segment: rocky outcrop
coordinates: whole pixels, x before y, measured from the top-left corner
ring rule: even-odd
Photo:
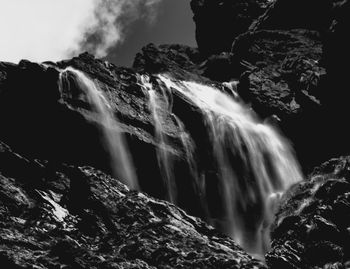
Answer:
[[[325,70],[319,63],[322,56],[322,44],[318,33],[313,31],[303,30],[280,31],[278,30],[262,30],[264,31],[249,32],[239,37],[235,42],[232,49],[233,56],[233,60],[246,66],[247,71],[243,73],[238,90],[241,97],[245,100],[252,103],[254,110],[264,117],[274,114],[283,120],[293,114],[299,114],[302,110],[309,109],[311,104],[317,105],[319,92],[315,91],[321,78],[325,74]]]
[[[147,46],[143,47],[141,52],[136,55],[133,65],[134,69],[139,72],[158,73],[170,73],[174,76],[182,79],[195,80],[199,77],[203,78],[201,76],[203,72],[201,66],[204,59],[196,48],[192,48],[184,45],[164,45],[156,46],[153,44],[148,44]]]
[[[272,249],[265,257],[270,268],[346,268],[350,265],[350,237],[349,233],[350,221],[350,205],[349,201],[350,193],[350,157],[342,157],[338,159],[333,159],[323,164],[315,170],[308,180],[293,187],[282,199],[281,205],[275,221],[275,226],[272,231]]]
[[[209,56],[208,58],[203,56],[197,49],[182,45],[164,45],[156,46],[153,44],[148,44],[147,46],[143,47],[141,52],[136,55],[133,65],[134,69],[139,72],[156,73],[166,73],[171,74],[171,76],[182,80],[195,81],[203,83],[223,82],[239,77],[240,73],[234,66],[231,53],[224,53]]]
[[[246,31],[254,20],[258,18],[266,9],[269,4],[270,0],[251,0],[247,1],[223,0],[218,1],[208,0],[191,0],[191,7],[194,14],[194,20],[196,24],[196,38],[199,50],[204,56],[207,56],[224,52],[229,52],[233,41],[238,35]]]
[[[2,268],[176,268],[264,268],[261,262],[253,259],[238,247],[234,242],[200,220],[188,215],[173,205],[150,197],[142,193],[131,191],[117,180],[91,167],[78,167],[25,158],[13,152],[7,145],[0,143],[0,261]]]

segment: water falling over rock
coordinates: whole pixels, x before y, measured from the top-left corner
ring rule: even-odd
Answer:
[[[173,160],[167,145],[168,145],[167,139],[164,133],[161,117],[159,102],[161,102],[158,97],[152,85],[149,80],[149,76],[144,75],[139,76],[140,84],[147,92],[149,96],[149,108],[151,112],[153,118],[155,129],[155,134],[157,145],[157,156],[159,168],[163,179],[165,184],[166,190],[167,200],[173,203],[176,203],[176,187],[173,168]],[[167,107],[169,104],[166,96],[162,101],[166,103]]]
[[[101,127],[103,143],[110,157],[111,164],[110,164],[113,175],[132,189],[139,189],[138,181],[130,153],[125,139],[117,121],[113,114],[112,108],[107,99],[104,95],[98,84],[82,72],[71,67],[68,67],[60,72],[59,81],[59,87],[61,92],[67,92],[72,94],[77,92],[72,87],[72,83],[74,83],[76,88],[84,94],[82,95],[78,93],[76,98],[86,102],[90,105],[90,116]],[[66,87],[68,87],[69,91],[65,91]]]
[[[224,214],[219,218],[211,216],[216,212],[209,211],[209,221],[231,236],[243,247],[251,253],[259,255],[264,254],[269,247],[269,227],[274,217],[274,211],[280,195],[292,185],[302,179],[300,169],[289,144],[273,127],[259,122],[252,110],[241,103],[237,98],[233,98],[213,87],[192,82],[176,81],[160,74],[158,79],[170,90],[176,91],[189,100],[202,111],[212,145],[212,152],[216,165],[218,181],[217,186],[221,201],[205,201],[209,203],[222,204]],[[202,184],[197,187],[203,192],[207,192],[206,186]],[[206,184],[211,183],[206,179]]]

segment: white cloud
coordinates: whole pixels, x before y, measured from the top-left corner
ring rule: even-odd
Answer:
[[[8,61],[17,62],[21,59],[28,59],[34,61],[42,61],[49,60],[56,61],[66,58],[88,49],[98,57],[106,56],[110,48],[123,40],[123,33],[126,25],[137,19],[142,18],[152,21],[156,16],[156,7],[162,0],[0,0],[0,35],[1,39],[0,52],[0,61]]]

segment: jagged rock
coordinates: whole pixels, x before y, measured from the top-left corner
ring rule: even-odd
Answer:
[[[247,1],[235,0],[222,0],[218,1],[208,0],[191,0],[191,7],[194,14],[194,20],[196,24],[196,38],[199,50],[204,56],[212,55],[230,51],[233,40],[240,34],[245,32],[254,20],[264,12],[269,4],[270,0],[251,0]]]
[[[203,72],[201,69],[201,66],[203,59],[198,50],[198,49],[183,45],[164,45],[156,46],[153,44],[148,44],[147,46],[143,47],[141,52],[136,55],[133,65],[134,69],[139,72],[158,73],[170,73],[174,76],[183,79],[187,79],[191,80],[196,79],[196,76],[201,76]]]
[[[308,109],[308,106],[303,107],[305,101],[301,98],[309,99],[309,103],[317,106],[317,97],[319,93],[317,87],[321,76],[325,74],[325,70],[319,63],[322,56],[322,44],[318,33],[305,30],[298,30],[284,31],[272,30],[270,31],[264,30],[242,35],[235,42],[232,50],[233,56],[233,60],[244,65],[248,66],[247,70],[242,76],[238,90],[242,98],[251,103],[255,111],[264,117],[274,114],[283,119],[293,114],[298,114],[304,109]]]
[[[136,55],[133,65],[134,69],[139,72],[156,73],[170,73],[172,77],[184,80],[195,81],[203,83],[215,81],[219,81],[221,82],[228,81],[233,77],[239,77],[238,73],[232,65],[230,53],[222,53],[217,55],[213,55],[207,58],[202,56],[197,49],[182,45],[165,45],[155,46],[154,44],[150,44],[142,48],[142,51]]]
[[[350,264],[350,236],[349,232],[350,224],[350,157],[342,157],[338,159],[333,159],[323,164],[313,172],[308,180],[293,187],[282,199],[281,205],[275,221],[275,225],[272,231],[272,250],[265,256],[270,269],[271,268],[347,268]]]
[[[239,248],[234,242],[200,220],[188,215],[173,205],[150,197],[142,193],[131,191],[117,180],[93,168],[87,167],[78,167],[25,158],[13,152],[7,145],[0,142],[0,263],[3,268],[154,268],[265,268],[262,263],[252,258]]]

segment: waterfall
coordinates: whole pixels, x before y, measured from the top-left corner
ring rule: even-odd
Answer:
[[[70,79],[73,79],[75,84],[84,94],[83,98],[90,106],[95,118],[96,122],[100,125],[103,136],[103,142],[110,156],[111,162],[111,169],[114,176],[132,189],[138,189],[138,182],[131,156],[129,152],[128,147],[118,122],[114,116],[111,106],[108,100],[104,95],[98,84],[82,72],[71,67],[69,67],[63,70],[60,70],[59,81],[59,87],[61,92],[75,92],[70,89],[72,83]],[[64,91],[65,87],[68,87],[68,91]]]
[[[168,147],[168,142],[166,138],[161,117],[159,102],[161,102],[158,98],[157,94],[149,80],[149,77],[145,75],[141,75],[139,78],[139,83],[141,87],[143,87],[148,94],[149,98],[149,108],[151,112],[153,118],[155,129],[155,136],[157,144],[157,158],[160,171],[165,184],[166,190],[167,200],[173,203],[176,203],[176,186],[174,177],[173,164],[172,156]],[[165,106],[168,107],[170,103],[164,94],[163,102],[165,102]]]
[[[240,102],[236,94],[232,97],[222,92],[214,87],[193,82],[181,81],[176,81],[163,75],[158,75],[159,79],[169,91],[176,91],[197,106],[202,112],[210,139],[213,155],[217,167],[219,196],[223,201],[213,201],[223,206],[224,215],[218,219],[213,218],[208,220],[232,237],[239,244],[249,252],[258,256],[264,254],[269,246],[269,227],[273,220],[275,208],[281,194],[294,184],[303,178],[289,142],[285,139],[272,127],[259,121],[252,110]],[[204,188],[202,184],[198,189]]]
[[[247,251],[259,257],[269,249],[269,228],[274,218],[274,213],[280,197],[291,185],[303,178],[289,142],[273,127],[260,121],[251,109],[241,102],[236,91],[236,82],[231,82],[224,85],[229,91],[228,94],[215,87],[187,81],[179,81],[159,74],[153,84],[148,75],[138,75],[138,83],[148,95],[148,107],[154,124],[158,166],[166,188],[168,201],[178,204],[182,204],[178,200],[179,180],[176,176],[176,155],[169,139],[167,127],[170,120],[175,127],[182,150],[182,158],[186,162],[191,175],[194,194],[191,201],[198,199],[206,215],[207,221],[230,236]],[[72,68],[68,68],[60,72],[59,85],[62,93],[68,86],[68,92],[72,92],[69,88],[73,82],[84,94],[84,101],[90,104],[90,109],[97,122],[102,126],[103,138],[112,160],[111,167],[116,177],[132,188],[139,188],[132,160],[118,123],[115,118],[110,104],[97,83],[81,72]],[[198,148],[183,122],[172,110],[174,93],[190,102],[203,116],[205,127],[200,135],[209,138],[202,141],[209,141],[205,152],[209,152],[211,162],[204,162],[208,167],[204,167],[198,161],[202,156],[196,155]]]
[[[164,128],[165,125],[163,117],[165,117],[164,112],[162,114],[162,107],[167,109],[166,113],[170,113],[172,119],[178,130],[179,137],[178,138],[184,151],[185,161],[187,162],[192,178],[196,181],[193,187],[199,186],[197,166],[194,157],[194,143],[186,130],[184,125],[180,119],[175,114],[171,112],[172,106],[172,91],[165,87],[159,87],[161,93],[157,93],[150,81],[150,77],[146,75],[139,75],[139,85],[148,93],[149,101],[149,108],[154,121],[155,131],[155,136],[157,144],[157,156],[159,168],[166,187],[168,200],[173,203],[177,203],[177,190],[176,181],[174,173],[174,160],[168,145],[169,145]]]

